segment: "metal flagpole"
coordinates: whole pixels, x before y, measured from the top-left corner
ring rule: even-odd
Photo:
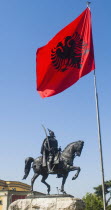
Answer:
[[[104,210],[106,210],[106,200],[105,193],[104,178],[104,174],[103,159],[102,148],[101,133],[100,120],[99,109],[98,96],[97,89],[96,78],[96,74],[94,69],[94,84],[95,94],[96,108],[97,120],[98,134],[99,149],[100,151],[100,163],[101,167],[102,179],[102,190],[103,198]]]
[[[86,3],[88,8],[90,9],[89,5],[92,3],[88,1]]]
[[[102,181],[102,186],[103,202],[104,210],[106,210],[106,200],[105,191],[104,178],[104,174],[103,159],[102,147],[101,134],[100,119],[99,110],[98,95],[97,91],[96,76],[95,69],[94,71],[94,84],[95,94],[96,110],[97,119],[98,135],[98,139],[100,154],[100,163],[101,167]],[[91,2],[87,1],[86,4],[87,2],[87,6],[90,10],[90,7],[89,6]]]

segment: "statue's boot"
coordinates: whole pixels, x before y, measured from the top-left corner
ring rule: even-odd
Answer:
[[[54,172],[51,168],[51,163],[49,163],[47,164],[48,168],[48,174],[53,174]]]
[[[52,170],[48,171],[48,174],[53,174],[54,172],[55,171]]]

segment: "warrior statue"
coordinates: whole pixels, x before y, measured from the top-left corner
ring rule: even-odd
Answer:
[[[58,142],[55,138],[55,136],[54,132],[49,129],[48,128],[49,134],[49,135],[48,137],[46,132],[45,130],[46,136],[46,137],[43,142],[41,149],[42,159],[42,166],[45,167],[47,166],[48,168],[48,173],[50,174],[54,172],[52,167],[53,165],[55,156],[59,153],[57,152],[60,152],[61,149],[59,148],[58,150]]]
[[[79,157],[80,156],[84,145],[84,141],[80,140],[68,144],[62,152],[60,148],[58,150],[58,141],[56,140],[54,132],[48,129],[49,133],[49,137],[43,125],[43,127],[46,135],[46,137],[43,142],[41,149],[42,156],[40,156],[35,159],[31,157],[26,158],[25,160],[25,164],[24,175],[23,179],[26,179],[28,176],[31,169],[32,167],[34,171],[34,175],[32,179],[31,180],[31,191],[33,191],[33,186],[36,178],[40,175],[42,176],[41,182],[45,184],[47,187],[47,191],[49,195],[50,191],[50,186],[46,181],[47,177],[48,179],[49,174],[57,174],[57,178],[62,178],[62,182],[61,189],[60,189],[62,193],[66,193],[64,190],[64,186],[67,178],[70,171],[77,171],[73,177],[72,176],[72,180],[75,180],[78,176],[80,172],[80,167],[73,165],[73,161],[77,156]]]

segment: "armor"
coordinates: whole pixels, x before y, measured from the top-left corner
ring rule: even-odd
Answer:
[[[48,129],[49,133],[49,136],[46,136],[48,137],[44,139],[41,149],[41,153],[43,157],[43,161],[42,165],[43,167],[47,166],[48,168],[48,173],[53,173],[52,166],[54,159],[54,158],[58,151],[58,142],[55,138],[54,132]]]

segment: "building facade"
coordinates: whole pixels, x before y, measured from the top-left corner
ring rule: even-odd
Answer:
[[[0,180],[0,210],[8,210],[9,205],[13,202],[18,199],[25,199],[27,195],[28,194],[29,194],[31,186],[30,188],[30,185],[25,184],[21,182],[12,181],[8,181]],[[43,193],[39,193],[38,191],[38,195],[40,195]]]

